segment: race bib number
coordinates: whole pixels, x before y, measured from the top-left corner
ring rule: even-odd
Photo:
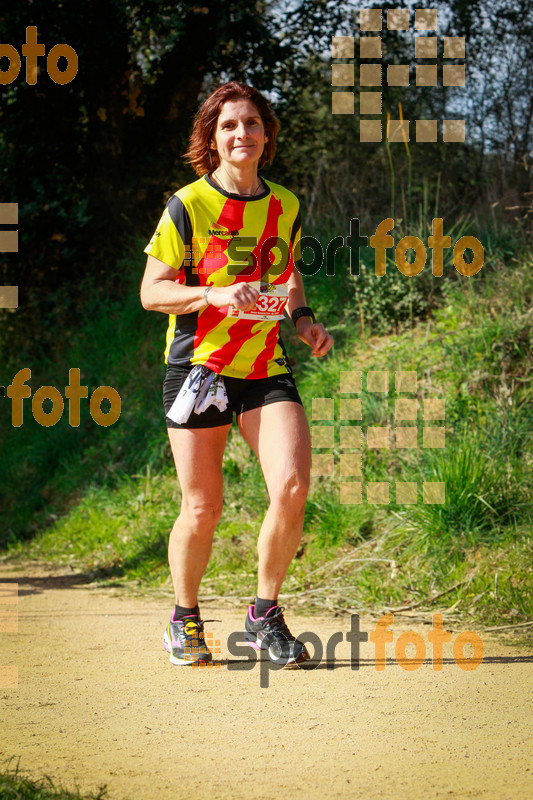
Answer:
[[[228,316],[242,319],[261,320],[281,320],[284,316],[283,312],[288,300],[288,289],[287,284],[282,284],[278,285],[266,283],[262,281],[255,281],[249,283],[260,292],[254,307],[248,311],[243,311],[231,306],[229,307]]]

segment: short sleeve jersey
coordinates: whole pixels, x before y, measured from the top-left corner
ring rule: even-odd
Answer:
[[[265,281],[272,284],[286,283],[299,256],[301,232],[299,202],[294,194],[282,186],[263,179],[264,190],[256,196],[239,196],[225,192],[207,175],[179,190],[170,198],[153,236],[145,251],[176,270],[176,282],[192,286],[227,286],[240,281]],[[280,320],[241,319],[228,315],[228,307],[219,308],[209,305],[196,312],[169,316],[164,363],[185,366],[201,364],[220,374],[232,377],[257,379],[290,372],[280,332]]]

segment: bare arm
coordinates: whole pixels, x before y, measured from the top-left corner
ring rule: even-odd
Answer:
[[[312,348],[312,354],[315,356],[322,356],[326,354],[332,346],[334,342],[333,337],[329,334],[321,323],[313,323],[311,317],[303,316],[296,321],[296,330],[298,337]],[[296,265],[295,266],[287,282],[289,294],[288,307],[288,311],[290,315],[298,307],[306,306],[305,292],[302,277]]]
[[[186,314],[194,312],[211,305],[220,308],[231,305],[246,311],[254,306],[258,293],[254,288],[245,283],[239,283],[224,287],[209,287],[207,302],[204,298],[205,286],[188,286],[176,283],[177,270],[152,256],[148,255],[146,267],[141,286],[140,296],[143,307],[148,310],[156,310],[166,314]]]
[[[206,303],[203,296],[205,287],[195,287],[187,286],[176,283],[177,270],[148,254],[146,267],[141,286],[140,296],[143,307],[148,310],[156,310],[168,314],[187,314],[206,307]]]
[[[289,293],[289,298],[287,306],[289,315],[292,315],[292,313],[297,307],[307,306],[304,287],[301,274],[295,265],[293,270],[287,282],[287,285]]]

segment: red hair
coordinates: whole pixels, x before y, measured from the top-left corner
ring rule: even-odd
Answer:
[[[259,162],[259,168],[272,161],[275,153],[277,134],[280,128],[279,122],[275,116],[267,99],[254,87],[236,81],[232,81],[222,85],[210,94],[200,108],[195,118],[187,152],[184,155],[199,176],[216,168],[221,163],[216,150],[210,150],[210,143],[213,139],[218,118],[224,103],[231,100],[242,99],[249,99],[256,107],[265,129],[265,136],[269,138],[265,143],[264,149]]]

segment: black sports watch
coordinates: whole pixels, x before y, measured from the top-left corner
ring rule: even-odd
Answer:
[[[298,319],[304,316],[308,316],[311,317],[313,323],[317,322],[316,321],[315,315],[310,307],[297,307],[292,313],[291,317],[293,322],[295,326]]]

